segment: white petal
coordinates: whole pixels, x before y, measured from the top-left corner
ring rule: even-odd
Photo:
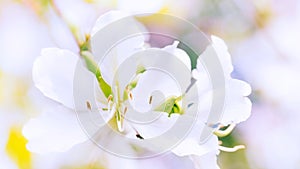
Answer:
[[[144,73],[140,78],[136,87],[136,88],[133,89],[132,94],[133,96],[132,105],[135,109],[140,111],[143,112],[149,111],[154,105],[158,106],[159,103],[169,97],[174,96],[180,96],[183,92],[180,86],[176,80],[169,76],[164,72],[157,70],[151,70],[144,72]],[[152,102],[150,105],[149,102],[151,96],[152,98]],[[160,92],[161,96],[159,94],[154,92]],[[156,82],[159,80],[159,83]]]
[[[71,148],[75,145],[83,142],[88,139],[81,127],[77,119],[76,113],[62,106],[57,105],[57,106],[45,111],[39,116],[36,118],[32,119],[24,126],[23,130],[23,134],[28,140],[27,148],[31,151],[42,154],[52,152],[65,152]]]
[[[83,83],[90,81],[94,78],[92,74],[85,68],[81,64],[77,64],[79,60],[79,56],[69,51],[55,48],[42,49],[41,56],[37,58],[34,64],[33,69],[33,80],[37,88],[46,96],[56,101],[61,103],[69,108],[74,108],[73,95],[73,85],[74,81],[73,80],[76,69],[79,69],[79,72],[86,74],[82,80]],[[89,90],[88,89],[84,89],[79,91]]]
[[[235,79],[231,79],[227,81],[228,86],[227,86],[225,106],[222,119],[221,122],[224,126],[225,125],[232,123],[238,123],[244,121],[250,116],[252,104],[250,100],[250,99],[246,97],[251,93],[251,88],[249,84],[243,81]]]
[[[230,74],[233,70],[233,66],[231,61],[231,57],[228,51],[227,45],[225,43],[222,39],[215,36],[213,36],[211,37],[212,41],[212,46],[214,49],[216,53],[219,58],[219,62],[220,61],[223,68],[224,74],[226,76],[230,76]]]
[[[165,47],[162,49],[172,54],[182,61],[186,66],[190,71],[191,69],[191,62],[190,58],[185,51],[179,48],[177,48],[177,47],[179,43],[178,41],[174,41],[173,44]]]
[[[147,169],[153,169],[154,167],[153,166],[155,165],[155,169],[177,169],[181,168],[185,169],[189,169],[193,167],[193,165],[190,159],[188,158],[178,157],[172,154],[165,154],[161,156],[156,156],[154,157],[136,160],[136,159],[121,158],[116,156],[110,155],[108,157],[109,166],[107,166],[107,168],[112,169],[117,169],[121,168],[120,166],[125,169],[142,169],[140,168]],[[115,162],[118,161],[118,163]]]
[[[200,156],[194,156],[196,155],[191,156],[192,161],[194,162],[195,168],[196,169],[220,169],[217,163],[217,156],[215,151],[212,151],[204,155]]]
[[[134,53],[139,50],[141,50],[144,45],[144,42],[146,38],[144,35],[141,35],[129,37],[128,36],[146,31],[145,27],[138,22],[135,18],[130,16],[128,13],[119,11],[110,11],[101,16],[97,21],[92,31],[91,44],[95,60],[99,61],[101,72],[104,79],[108,84],[112,84],[113,79],[121,63],[124,61]],[[107,26],[110,26],[108,30]]]
[[[130,13],[123,11],[116,10],[112,10],[100,16],[97,20],[95,24],[92,29],[91,34],[92,38],[94,37],[96,33],[105,27],[112,23],[125,18],[131,18],[127,20],[130,23],[126,23],[129,25],[123,25],[126,26],[126,29],[135,29],[137,28],[141,30],[141,31],[145,31],[145,27],[142,25],[132,17],[129,16],[131,16]],[[111,35],[112,35],[116,32],[111,32],[110,36]],[[122,30],[122,28],[118,28],[121,30]]]
[[[175,125],[176,121],[177,120],[179,115],[178,114],[174,114],[170,117],[168,117],[168,114],[163,112],[151,112],[156,115],[157,119],[153,119],[153,121],[150,121],[151,120],[150,117],[148,123],[146,122],[143,124],[140,122],[136,124],[135,125],[132,121],[128,121],[127,123],[131,123],[143,138],[147,139],[152,138],[159,136],[163,134],[167,131],[174,125]],[[127,135],[132,138],[136,138],[136,133],[134,132],[130,133]],[[147,114],[144,115],[147,116]]]
[[[113,11],[110,11],[100,16],[97,20],[93,28],[92,27],[91,36],[94,36],[97,32],[98,31],[105,27],[106,26],[112,23],[113,23],[113,22],[126,17],[129,16],[129,13],[124,12],[120,11],[116,11],[117,10]]]
[[[106,55],[104,57],[100,62],[99,64],[102,75],[104,79],[108,84],[112,84],[114,79],[114,78],[118,78],[117,73],[119,68],[122,63],[136,52],[142,49],[142,48],[144,44],[144,37],[140,36],[136,37],[124,40],[113,49]]]
[[[190,84],[191,78],[191,70],[187,68],[183,62],[175,56],[161,49],[157,48],[149,48],[136,53],[132,57],[128,58],[119,68],[115,78],[117,80],[120,90],[121,95],[125,87],[133,78],[136,74],[137,67],[140,66],[144,67],[146,71],[141,75],[136,87],[133,91],[139,99],[147,105],[152,92],[157,91],[163,94],[167,97],[171,95],[179,96],[183,94]]]
[[[223,40],[217,37],[212,36],[212,49],[210,45],[202,55],[210,55],[214,53],[213,50],[215,51],[217,55],[222,66],[225,80],[225,106],[223,111],[222,118],[220,122],[225,125],[232,123],[238,123],[245,120],[250,116],[251,108],[251,101],[247,97],[251,92],[251,87],[246,82],[236,79],[232,79],[231,74],[233,67],[231,61],[231,57],[228,52],[227,47]],[[208,91],[210,90],[214,92],[219,91],[216,89],[212,90],[211,85],[210,81],[209,76],[206,72],[204,67],[201,65],[200,60],[198,60],[197,69],[193,72],[193,76],[197,79],[197,83],[199,87],[205,87],[207,89],[202,91]]]
[[[214,135],[213,135],[204,143],[201,144],[196,140],[200,140],[200,136],[199,139],[195,139],[189,138],[189,137],[185,139],[176,147],[172,150],[172,152],[179,156],[183,156],[192,155],[201,156],[208,153],[212,151],[217,152],[218,148],[218,138]]]

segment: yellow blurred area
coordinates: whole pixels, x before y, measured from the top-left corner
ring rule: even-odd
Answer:
[[[60,169],[107,169],[107,168],[97,164],[89,164],[89,165],[74,167],[63,167]]]
[[[50,2],[50,0],[13,0],[16,2],[27,6],[33,10],[38,16],[40,16],[46,12],[49,4]]]
[[[23,109],[28,108],[29,104],[29,100],[27,98],[27,92],[29,87],[25,80],[23,79],[18,78],[12,75],[7,74],[0,71],[0,105],[4,106],[5,107],[10,107],[12,108],[17,106],[19,108]]]
[[[9,157],[16,163],[19,168],[20,169],[29,169],[32,167],[31,160],[31,156],[30,152],[26,149],[27,140],[24,137],[21,132],[21,127],[15,127],[17,126],[13,127],[10,130],[8,141],[6,147],[6,151]]]

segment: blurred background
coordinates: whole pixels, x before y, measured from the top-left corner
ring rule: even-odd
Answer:
[[[300,169],[300,124],[300,46],[300,1],[296,0],[161,0],[154,1],[128,0],[55,0],[56,7],[62,13],[58,14],[53,8],[51,0],[0,0],[0,169],[9,169],[18,168],[22,169],[41,168],[45,165],[51,165],[60,168],[88,168],[77,164],[75,159],[68,158],[67,154],[59,154],[41,155],[30,153],[25,147],[27,140],[22,136],[21,129],[26,121],[40,112],[42,106],[40,102],[41,94],[34,88],[31,76],[31,71],[34,60],[39,55],[42,48],[49,47],[57,47],[67,49],[76,52],[78,48],[69,30],[61,16],[76,28],[79,38],[89,32],[98,16],[112,9],[119,9],[131,12],[146,12],[167,13],[186,19],[194,24],[206,33],[216,35],[224,39],[229,48],[235,69],[232,76],[246,81],[251,84],[253,91],[251,98],[253,105],[252,115],[247,121],[239,124],[232,134],[222,139],[224,145],[231,146],[243,144],[248,148],[233,153],[221,152],[219,159],[219,164],[222,169]],[[156,42],[158,46],[164,46],[164,43]],[[81,152],[80,148],[71,152]]]

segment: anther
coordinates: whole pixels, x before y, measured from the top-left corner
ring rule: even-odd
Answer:
[[[114,97],[111,95],[109,95],[108,100],[109,103],[112,99]]]
[[[124,109],[124,113],[123,114],[125,115],[128,109],[126,106]]]
[[[129,124],[136,133],[136,137],[140,139],[144,139],[137,130],[134,126],[129,123]]]
[[[137,132],[136,137],[140,139],[145,139],[138,133]]]
[[[133,100],[133,96],[131,92],[129,92],[129,96],[131,100]]]
[[[152,103],[153,96],[150,96],[149,100],[149,104],[153,104]]]
[[[92,110],[92,107],[90,102],[88,101],[86,101],[86,105],[89,110]]]

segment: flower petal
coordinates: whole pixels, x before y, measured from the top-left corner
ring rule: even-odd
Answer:
[[[225,106],[223,112],[221,112],[223,117],[219,120],[223,125],[227,125],[231,123],[238,123],[245,120],[250,116],[251,108],[251,101],[247,97],[251,92],[251,87],[246,82],[239,80],[231,78],[231,72],[233,71],[233,67],[231,61],[231,57],[228,52],[227,47],[223,40],[215,36],[212,36],[212,48],[208,47],[202,55],[212,54],[211,50],[214,50],[216,53],[222,66],[225,80]],[[219,89],[212,89],[210,82],[209,76],[206,72],[204,67],[200,64],[200,60],[198,60],[197,69],[193,71],[193,75],[197,80],[197,85],[200,89],[200,91],[211,92],[215,92]],[[203,93],[198,95],[200,96],[204,94]],[[210,109],[205,109],[208,110]]]
[[[178,96],[182,95],[182,90],[180,86],[177,82],[177,81],[164,72],[157,70],[151,70],[144,72],[144,74],[140,76],[137,86],[133,89],[132,93],[133,97],[132,102],[131,102],[133,107],[137,110],[144,112],[151,110],[151,108],[156,108],[153,106],[156,106],[167,98],[173,96]],[[151,99],[151,103],[149,103],[150,97],[152,97]],[[159,80],[159,83],[156,83],[157,80]]]
[[[235,79],[231,79],[227,81],[226,101],[225,106],[221,122],[223,125],[227,125],[233,122],[234,123],[239,123],[246,120],[250,115],[251,114],[251,110],[252,104],[250,100],[250,99],[246,97],[251,93],[251,88],[249,84],[243,81]]]
[[[216,53],[219,58],[219,62],[220,61],[223,68],[224,73],[225,77],[231,76],[230,75],[233,70],[233,67],[230,54],[229,54],[227,46],[225,43],[222,39],[215,36],[211,36],[212,42],[212,46],[214,49]]]
[[[140,33],[145,32],[145,27],[126,12],[116,11],[110,11],[101,16],[97,21],[93,29],[92,34],[91,41],[91,45],[95,59],[95,60],[99,61],[100,70],[104,79],[108,84],[112,84],[113,79],[120,64],[134,53],[142,49],[143,48],[146,37]],[[133,34],[138,36],[132,36]],[[119,29],[122,28],[127,28],[125,29]]]
[[[45,111],[39,116],[36,118],[32,119],[27,123],[25,125],[23,129],[23,134],[28,140],[27,148],[31,151],[42,154],[52,152],[65,152],[71,148],[75,145],[83,142],[87,140],[88,138],[83,131],[77,119],[76,113],[62,106],[58,105],[57,106]]]
[[[194,162],[195,168],[196,169],[220,169],[217,163],[217,156],[215,151],[212,151],[204,155],[200,156],[194,156],[196,155],[191,156],[192,161]]]
[[[79,68],[79,72],[86,74],[83,76],[82,82],[86,82],[91,81],[92,84],[94,78],[93,74],[88,71],[82,64],[77,64],[79,60],[79,56],[69,51],[56,48],[47,48],[42,50],[40,58],[39,56],[34,63],[33,70],[33,80],[37,88],[46,96],[60,103],[61,103],[69,108],[74,108],[73,95],[73,79],[75,74],[75,70]],[[88,89],[84,89],[79,91],[89,90]]]
[[[185,51],[179,48],[178,47],[179,42],[178,41],[174,41],[172,45],[168,45],[162,49],[172,54],[182,61],[186,66],[190,71],[191,69],[191,62],[190,58]]]
[[[217,152],[218,146],[218,138],[214,135],[212,135],[205,143],[201,144],[195,139],[188,138],[184,140],[176,147],[172,150],[172,152],[179,156],[183,156],[192,155],[201,156],[210,152],[213,151]],[[200,139],[201,138],[197,139],[200,140]]]

